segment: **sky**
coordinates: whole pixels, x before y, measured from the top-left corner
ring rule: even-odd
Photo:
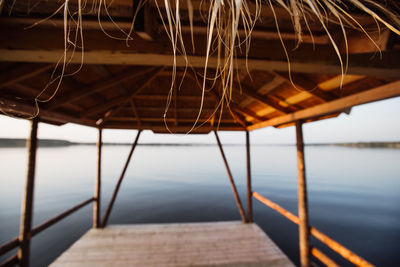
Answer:
[[[349,115],[342,113],[339,117],[316,122],[308,123],[303,126],[305,144],[306,143],[362,142],[377,141],[400,141],[400,97],[390,99],[354,107]],[[60,139],[78,142],[96,142],[98,133],[97,129],[90,127],[82,126],[70,123],[62,126],[57,126],[41,123],[38,132],[39,138],[54,139]],[[272,127],[252,131],[250,136],[252,144],[295,144],[295,127],[288,127],[281,129],[276,129]],[[143,131],[139,141],[141,143],[215,143],[215,138],[212,133],[205,135],[185,135],[181,134],[177,135],[155,134],[150,131]],[[2,115],[0,118],[0,138],[27,138],[29,135],[29,121],[7,117]],[[103,130],[103,142],[132,142],[136,134],[136,130]],[[232,132],[220,132],[221,143],[240,144],[245,142],[245,138],[244,133]]]

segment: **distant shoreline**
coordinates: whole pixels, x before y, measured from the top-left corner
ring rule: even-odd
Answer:
[[[345,147],[366,148],[391,148],[400,149],[400,142],[348,142],[344,143],[314,143],[306,144],[306,146],[341,146]],[[65,140],[49,139],[39,139],[39,147],[56,147],[79,146],[93,146],[97,144],[93,142],[73,142]],[[26,139],[14,138],[0,138],[0,148],[13,147],[26,147]],[[200,143],[188,143],[184,144],[178,143],[140,143],[137,145],[144,146],[215,146],[218,144]],[[129,143],[114,143],[106,142],[102,145],[109,146],[123,146],[132,145]],[[294,144],[258,144],[255,146],[294,146]],[[243,144],[224,144],[224,146],[243,146]]]

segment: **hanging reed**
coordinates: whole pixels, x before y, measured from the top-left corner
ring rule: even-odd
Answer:
[[[235,59],[238,51],[244,51],[246,59],[250,48],[252,32],[260,18],[262,8],[270,8],[273,15],[275,27],[287,59],[289,76],[291,81],[291,74],[290,58],[280,30],[279,19],[276,8],[283,8],[290,16],[297,41],[297,47],[301,45],[304,32],[308,32],[313,39],[313,34],[309,26],[310,22],[317,21],[326,34],[340,62],[343,78],[346,73],[348,65],[348,53],[343,56],[340,52],[338,43],[330,31],[328,25],[334,23],[340,27],[345,46],[345,50],[348,51],[347,36],[348,29],[361,31],[379,48],[375,41],[353,13],[360,13],[370,16],[376,21],[377,29],[380,30],[384,27],[400,36],[400,18],[397,12],[399,8],[394,0],[379,1],[369,0],[227,0],[202,0],[201,5],[202,9],[207,11],[200,13],[207,28],[205,62],[199,85],[202,93],[198,114],[189,133],[202,125],[198,124],[204,104],[206,88],[215,86],[219,93],[220,99],[211,119],[219,109],[222,116],[222,108],[231,101],[233,84],[236,76]],[[164,119],[172,101],[175,88],[180,89],[183,80],[177,84],[176,74],[177,70],[176,64],[178,56],[182,56],[186,63],[183,78],[191,66],[183,38],[181,16],[182,11],[181,4],[186,2],[186,9],[188,14],[192,40],[191,45],[194,52],[196,48],[193,33],[193,24],[195,13],[194,6],[191,0],[140,0],[132,21],[131,27],[129,31],[122,29],[115,23],[108,10],[114,0],[78,0],[78,11],[72,12],[69,7],[69,0],[64,0],[60,6],[48,19],[62,11],[64,19],[64,53],[59,60],[48,84],[35,99],[36,112],[30,118],[36,117],[39,113],[39,102],[49,102],[56,95],[65,76],[75,74],[81,67],[71,73],[65,73],[66,67],[78,48],[82,57],[80,62],[84,63],[84,37],[82,27],[83,11],[90,3],[92,12],[97,13],[100,28],[108,37],[126,41],[127,45],[136,45],[130,43],[135,27],[135,22],[140,8],[152,1],[160,16],[163,26],[172,46],[173,62],[171,75],[172,79],[164,113]],[[113,36],[102,27],[102,19],[100,14],[105,14],[120,32],[124,34],[124,38]],[[217,65],[214,72],[209,76],[209,60],[211,56],[217,58]],[[48,97],[43,97],[51,84],[56,84],[55,88]],[[240,37],[239,29],[246,34]],[[253,11],[249,6],[250,4],[256,7]],[[32,26],[36,26],[43,21],[39,21]],[[55,75],[57,69],[59,74]]]

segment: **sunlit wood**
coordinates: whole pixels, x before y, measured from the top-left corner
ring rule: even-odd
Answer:
[[[91,229],[49,266],[55,267],[72,265],[82,263],[86,266],[98,266],[99,262],[108,266],[166,266],[229,266],[271,266],[294,267],[290,260],[258,226],[252,223],[244,224],[239,221],[230,221],[226,222],[192,223],[167,224],[112,225],[100,230]]]
[[[310,233],[315,237],[346,259],[358,266],[372,267],[373,265],[368,262],[340,244],[327,236],[315,228],[311,226],[310,229]],[[300,221],[298,217],[292,213],[286,210],[277,204],[255,192],[253,192],[253,196],[262,203],[278,212],[293,222],[299,224]]]

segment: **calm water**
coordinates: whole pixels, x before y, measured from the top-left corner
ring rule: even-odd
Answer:
[[[400,150],[384,149],[362,149],[338,147],[306,147],[306,164],[308,179],[310,214],[311,224],[378,266],[400,266]],[[204,221],[240,220],[222,160],[217,147],[148,147],[140,146],[135,151],[109,221],[114,224],[137,223],[198,222]],[[34,224],[39,223],[88,198],[93,195],[96,165],[96,148],[92,146],[73,146],[57,148],[40,148],[38,152],[37,179],[35,195]],[[296,176],[296,157],[295,146],[254,146],[252,150],[253,189],[293,212],[297,213]],[[26,150],[22,148],[0,148],[0,244],[18,235],[20,205],[26,169]],[[91,204],[33,238],[32,248],[32,266],[44,266],[50,263],[91,227],[92,209]],[[298,248],[297,227],[285,218],[254,200],[254,217],[256,222],[294,262],[298,264]],[[130,148],[126,146],[105,146],[103,152],[103,183],[102,208],[103,214]],[[231,146],[225,148],[242,200],[246,200],[245,146]],[[349,265],[323,245],[312,239],[313,244],[342,264]]]

